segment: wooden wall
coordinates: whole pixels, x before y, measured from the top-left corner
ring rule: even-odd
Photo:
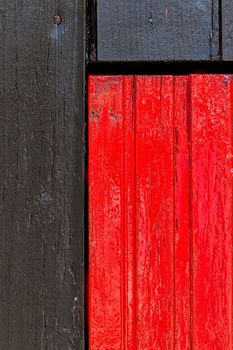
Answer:
[[[0,160],[1,164],[0,179],[0,336],[0,350],[47,350],[84,349],[84,290],[85,286],[84,269],[84,256],[85,138],[85,50],[93,62],[170,61],[210,61],[233,60],[233,44],[232,5],[230,0],[166,1],[160,2],[145,0],[143,7],[141,0],[110,1],[104,0],[23,0],[0,0]],[[86,5],[88,10],[87,25],[88,44],[85,48]],[[61,16],[61,24],[56,16]]]

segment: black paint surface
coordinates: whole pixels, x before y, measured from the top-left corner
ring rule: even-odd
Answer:
[[[233,1],[231,0],[222,0],[222,39],[223,55],[223,59],[226,60],[233,60]]]
[[[0,350],[63,350],[84,348],[83,322],[84,288],[84,246],[83,242],[84,220],[84,85],[84,5],[82,1],[30,0],[19,1],[13,0],[0,0],[0,161],[1,165],[0,178],[0,311]],[[58,14],[62,20],[58,25],[54,20]]]
[[[211,1],[207,0],[166,0],[162,1],[148,0],[117,0],[113,1],[101,0],[97,0],[97,61],[124,61],[183,60],[192,60],[197,61],[202,60],[219,59],[220,55],[219,10],[219,1],[215,0]]]

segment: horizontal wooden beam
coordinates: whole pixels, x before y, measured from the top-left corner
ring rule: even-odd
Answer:
[[[233,9],[233,2],[230,0],[222,0],[222,42],[223,56],[223,60],[233,60]]]
[[[127,0],[119,0],[113,1],[101,0],[97,0],[97,61],[160,61],[189,60],[193,61],[210,60],[219,60],[221,55],[219,17],[220,12],[218,0],[208,1],[195,1],[191,0],[187,1],[180,0],[170,1],[155,1],[147,0],[143,1]]]

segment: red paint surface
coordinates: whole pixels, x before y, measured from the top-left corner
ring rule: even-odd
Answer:
[[[194,75],[190,77],[154,76],[138,76],[90,77],[89,82],[89,291],[89,350],[164,350],[169,349],[232,350],[232,178],[233,174],[232,153],[232,76],[214,75]]]
[[[136,157],[135,171],[136,181],[136,218],[137,222],[136,233],[136,249],[135,253],[137,264],[136,274],[137,282],[136,288],[137,300],[137,329],[136,336],[138,349],[150,349],[153,343],[153,348],[162,349],[170,349],[173,341],[173,289],[174,285],[173,280],[173,184],[173,83],[172,77],[136,77],[135,82],[136,143],[135,147]]]
[[[231,92],[232,82],[232,77],[214,76],[199,76],[191,78],[192,94],[191,102],[192,114],[192,190],[193,194],[192,207],[193,235],[192,234],[193,246],[192,255],[193,267],[192,271],[193,277],[193,304],[192,308],[193,320],[193,343],[195,349],[232,349],[232,243],[232,161],[232,96]]]
[[[190,192],[190,148],[190,118],[189,95],[189,83],[187,77],[176,77],[174,81],[174,141],[173,145],[174,159],[174,207],[173,228],[175,237],[173,254],[174,258],[174,350],[186,350],[190,349],[190,343],[191,319],[190,315],[191,295],[190,287],[191,287],[190,269],[191,265],[190,261],[191,257],[190,250],[191,228],[190,215],[191,203]]]

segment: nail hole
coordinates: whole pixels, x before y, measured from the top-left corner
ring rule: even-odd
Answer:
[[[59,15],[55,15],[54,18],[54,24],[58,24],[57,25],[61,24],[62,20],[62,17]]]

